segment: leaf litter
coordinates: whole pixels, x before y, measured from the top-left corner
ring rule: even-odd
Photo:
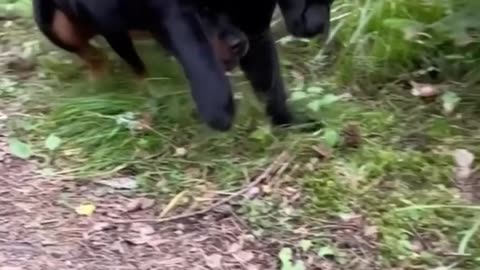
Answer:
[[[245,237],[246,233],[236,217],[229,216],[218,219],[215,211],[203,213],[206,217],[199,219],[187,219],[180,223],[165,222],[160,225],[146,222],[133,222],[139,219],[154,219],[159,215],[155,206],[158,202],[141,194],[133,198],[118,192],[99,192],[105,185],[98,185],[98,181],[79,188],[68,181],[51,180],[35,174],[35,169],[26,161],[17,159],[12,162],[7,169],[0,170],[0,192],[7,203],[1,203],[0,210],[2,215],[1,231],[9,231],[9,237],[0,241],[0,263],[4,269],[45,269],[83,269],[100,270],[118,267],[118,262],[122,262],[122,269],[130,270],[139,269],[194,269],[200,265],[205,268],[223,267],[217,269],[277,269],[276,265],[275,250],[270,250],[269,244],[254,238]],[[133,188],[133,177],[116,177],[102,180],[102,184],[118,189]],[[118,224],[111,219],[133,220],[131,223]],[[228,252],[219,254],[218,249],[223,246]],[[34,239],[42,239],[41,246],[34,244]],[[5,243],[9,246],[4,252],[3,248]],[[55,257],[42,255],[53,253]],[[13,185],[22,186],[20,190]]]

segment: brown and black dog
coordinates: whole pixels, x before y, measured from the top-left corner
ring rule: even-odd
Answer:
[[[103,36],[114,50],[139,74],[143,74],[144,68],[133,47],[129,32],[134,29],[147,30],[163,45],[172,51],[174,55],[183,67],[190,84],[192,94],[201,118],[213,129],[225,131],[231,128],[235,112],[235,106],[230,85],[215,51],[207,36],[198,14],[200,7],[208,7],[213,14],[224,14],[226,19],[246,34],[250,46],[247,53],[240,60],[241,67],[257,95],[265,101],[267,113],[274,125],[289,125],[296,122],[287,104],[287,95],[282,78],[275,43],[270,32],[270,24],[275,6],[279,4],[285,19],[288,29],[293,35],[307,37],[327,32],[330,10],[331,0],[161,0],[146,0],[140,1],[122,0],[33,0],[36,20],[42,32],[61,48],[63,43],[56,41],[53,22],[69,19],[75,18],[84,28],[78,29],[76,36],[91,36],[91,29],[95,29],[95,33]],[[82,46],[85,50],[76,52],[92,63],[96,63],[96,53],[88,46]],[[75,51],[77,49],[64,45],[65,50]],[[237,41],[228,45],[238,49]],[[57,14],[59,10],[64,14]]]
[[[63,0],[34,0],[34,9],[35,19],[40,29],[50,41],[59,47],[76,54],[84,61],[88,68],[93,80],[104,76],[106,60],[101,50],[89,44],[93,36],[102,35],[101,30],[96,24],[88,20],[87,12],[82,12],[82,6],[91,4],[89,0],[77,0],[73,1]],[[198,12],[202,25],[218,59],[223,63],[225,70],[230,71],[238,64],[239,58],[245,54],[248,48],[248,42],[244,34],[237,28],[233,26],[225,15],[214,13],[205,8],[199,8]],[[149,39],[153,37],[143,22],[135,22],[128,26],[129,36],[134,40]],[[137,76],[143,77],[146,71],[140,61],[133,59],[125,59],[132,67]],[[106,8],[110,8],[114,6],[97,2],[97,10],[101,11]],[[111,44],[114,49],[119,47],[131,45],[127,44]],[[129,18],[136,19],[138,16],[128,16],[124,15],[126,23]],[[116,1],[118,9],[125,0]],[[132,9],[127,13],[133,13]],[[163,45],[168,47],[168,43]]]
[[[201,118],[213,129],[224,131],[231,127],[233,120],[233,99],[231,87],[224,68],[231,68],[238,57],[243,55],[247,49],[247,41],[241,32],[228,22],[228,18],[216,12],[207,13],[197,5],[198,0],[144,0],[140,1],[128,0],[33,0],[34,19],[41,32],[54,44],[63,49],[76,54],[87,63],[93,77],[100,77],[104,70],[104,58],[98,49],[90,45],[89,41],[94,35],[102,36],[113,50],[128,64],[139,77],[143,77],[146,72],[144,64],[135,50],[132,39],[132,30],[147,32],[174,55],[182,67],[188,80],[194,101]]]

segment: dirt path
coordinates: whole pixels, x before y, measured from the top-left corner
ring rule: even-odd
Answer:
[[[7,152],[7,145],[4,130],[0,134],[0,270],[81,269],[95,270],[114,269],[130,270],[137,269],[249,269],[275,269],[276,258],[268,253],[268,247],[260,243],[247,233],[242,224],[238,219],[229,215],[214,214],[197,220],[186,220],[181,223],[163,224],[130,223],[129,220],[151,218],[157,217],[161,207],[152,200],[144,198],[141,194],[123,193],[112,188],[96,184],[81,185],[77,182],[42,177],[34,164],[13,158]],[[85,203],[91,203],[96,206],[95,213],[89,217],[79,215],[74,209]],[[148,209],[134,210],[142,203]],[[124,220],[125,224],[117,224],[111,220]]]

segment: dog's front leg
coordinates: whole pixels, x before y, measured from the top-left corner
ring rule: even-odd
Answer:
[[[180,3],[172,2],[166,9],[164,1],[152,1],[151,16],[150,20],[151,30],[156,39],[166,47],[170,49],[182,66],[190,85],[191,91],[199,113],[202,119],[212,128],[219,131],[225,131],[231,128],[235,111],[231,87],[228,79],[224,72],[221,64],[215,56],[214,51],[203,29],[200,21],[194,9],[190,9],[185,7],[179,7]]]
[[[250,38],[250,49],[245,57],[241,59],[241,67],[252,86],[258,97],[264,100],[266,104],[266,111],[274,125],[286,125],[291,124],[293,118],[287,105],[287,96],[284,84],[281,75],[279,61],[275,44],[270,32],[266,32],[258,36]]]

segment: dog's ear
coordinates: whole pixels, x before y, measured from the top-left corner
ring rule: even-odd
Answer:
[[[333,1],[334,0],[277,0],[283,15],[287,29],[291,35],[299,37],[305,37],[307,38],[322,34],[327,36],[330,26],[330,7]]]
[[[181,1],[173,0],[166,1],[151,1],[150,14],[150,29],[155,38],[166,47],[170,49],[182,66],[190,85],[193,98],[201,118],[213,129],[221,131],[225,131],[231,128],[234,114],[234,106],[233,97],[230,84],[228,79],[224,72],[221,62],[215,56],[214,51],[204,30],[195,9],[187,6],[183,6]]]

